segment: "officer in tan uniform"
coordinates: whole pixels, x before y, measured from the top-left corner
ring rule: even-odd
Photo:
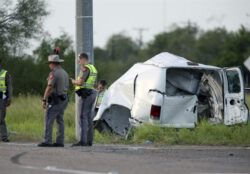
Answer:
[[[64,147],[64,122],[63,115],[68,103],[68,97],[67,93],[69,86],[69,80],[68,73],[62,68],[60,64],[63,60],[59,58],[60,57],[56,54],[52,55],[51,54],[48,58],[49,66],[51,70],[51,71],[48,78],[48,83],[46,88],[44,94],[42,102],[43,108],[46,109],[45,118],[45,126],[44,141],[41,143],[37,145],[40,147]],[[56,119],[57,127],[56,141],[53,145],[52,143],[52,135],[53,123]]]
[[[7,130],[5,119],[6,115],[6,108],[11,105],[12,92],[12,88],[11,77],[7,71],[3,69],[2,68],[0,64],[0,130],[1,138],[3,142],[9,142]]]
[[[79,95],[80,99],[78,103],[78,114],[80,129],[80,141],[72,145],[73,146],[92,146],[93,140],[93,124],[92,115],[93,107],[95,100],[96,96],[96,92],[94,89],[97,77],[97,71],[94,65],[90,64],[89,61],[88,55],[85,53],[81,53],[79,56],[80,72],[77,79],[76,80],[72,79],[72,83],[75,87],[75,92]]]

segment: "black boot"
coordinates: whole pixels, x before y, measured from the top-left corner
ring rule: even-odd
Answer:
[[[9,140],[6,136],[5,138],[2,138],[2,142],[9,142]]]
[[[80,141],[74,144],[73,143],[71,147],[82,146],[89,146],[87,144]]]
[[[55,143],[54,142],[53,147],[64,147],[64,144],[59,143]]]
[[[41,142],[43,143],[40,143],[36,146],[41,147],[53,147],[53,145],[49,143]]]

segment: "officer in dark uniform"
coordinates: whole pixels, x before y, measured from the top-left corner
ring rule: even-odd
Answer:
[[[94,65],[90,64],[89,61],[88,56],[85,52],[79,55],[79,57],[80,71],[77,79],[76,80],[72,79],[72,84],[75,85],[75,91],[78,95],[80,98],[78,104],[78,114],[80,129],[80,141],[72,145],[73,146],[92,146],[93,140],[93,124],[92,115],[93,107],[95,100],[96,96],[96,92],[94,89],[97,77],[97,71]]]
[[[68,73],[62,68],[60,64],[63,60],[59,58],[60,57],[56,54],[52,55],[51,54],[48,58],[49,66],[51,70],[51,71],[48,78],[48,82],[44,95],[42,102],[43,108],[46,109],[45,118],[45,127],[44,142],[43,142],[37,145],[40,147],[64,147],[64,122],[63,115],[68,103],[68,97],[67,93],[69,86],[69,80]],[[53,124],[54,120],[56,120],[57,126],[57,133],[56,141],[53,145],[52,143],[52,134]]]
[[[12,88],[11,77],[7,71],[3,69],[2,68],[0,64],[0,128],[1,138],[3,142],[9,142],[7,130],[5,119],[6,115],[6,108],[11,105],[12,92]]]

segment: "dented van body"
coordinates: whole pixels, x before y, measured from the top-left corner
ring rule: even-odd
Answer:
[[[221,68],[213,66],[194,63],[184,58],[166,52],[157,55],[143,63],[137,63],[132,67],[121,77],[110,86],[104,97],[98,113],[94,119],[94,121],[102,122],[106,128],[111,129],[112,131],[125,136],[128,132],[132,125],[139,125],[142,123],[151,123],[158,124],[162,126],[180,128],[194,128],[200,118],[206,117],[213,123],[223,123],[226,125],[230,125],[247,122],[249,113],[244,96],[244,86],[242,74],[240,68],[236,67],[232,68]]]

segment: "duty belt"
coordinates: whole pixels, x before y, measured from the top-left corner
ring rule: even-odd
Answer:
[[[68,98],[68,94],[61,94],[63,95],[58,95],[58,98],[62,100],[63,101],[67,99]]]
[[[54,93],[52,93],[48,98],[48,103],[53,105],[54,104],[59,104],[60,101],[64,101],[68,98],[68,94],[64,94],[58,95]]]

